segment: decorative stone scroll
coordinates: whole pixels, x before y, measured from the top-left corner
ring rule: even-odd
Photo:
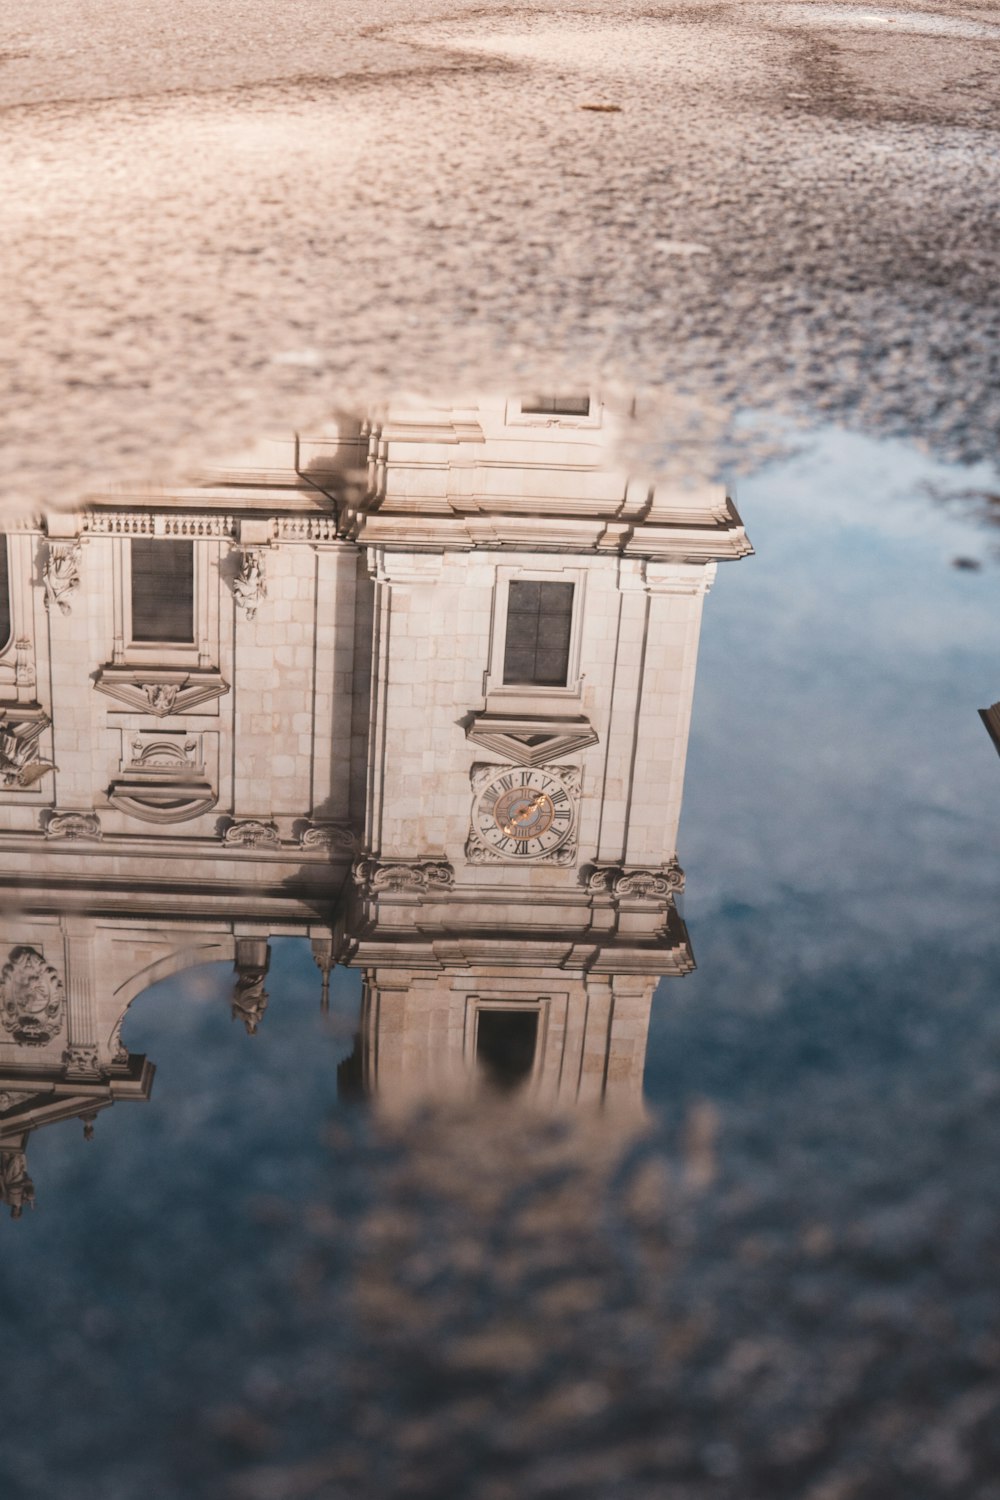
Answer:
[[[12,949],[8,961],[0,973],[0,1025],[19,1046],[44,1046],[62,1031],[64,1020],[65,1001],[63,986],[54,968],[36,950],[26,947]]]
[[[413,862],[380,861],[374,858],[364,858],[356,862],[353,871],[353,878],[357,886],[370,896],[401,892],[427,893],[452,888],[456,873],[449,862],[438,860],[428,860]]]
[[[253,619],[260,604],[267,596],[265,565],[265,555],[262,548],[250,547],[241,550],[239,570],[233,582],[233,594],[237,605],[248,620]]]
[[[7,789],[26,790],[33,786],[50,771],[57,769],[54,763],[41,759],[37,748],[42,735],[52,722],[42,710],[30,707],[20,708],[0,708],[0,784]]]
[[[229,847],[245,847],[249,848],[268,847],[279,848],[281,842],[278,828],[274,822],[254,819],[232,821],[225,829],[223,835],[223,843]]]
[[[43,581],[46,607],[51,609],[54,604],[64,616],[71,611],[71,596],[80,585],[81,546],[79,541],[48,542],[43,567]]]
[[[587,866],[583,872],[583,878],[588,890],[594,893],[609,893],[614,899],[628,898],[658,901],[669,899],[684,888],[684,872],[675,860],[658,869],[615,866]]]
[[[130,1061],[130,1055],[122,1040],[121,1033],[125,1018],[124,1014],[119,1018],[114,1027],[109,1040],[109,1047],[113,1068],[128,1067]]]
[[[314,850],[342,851],[346,853],[355,852],[357,845],[355,835],[349,827],[331,823],[314,823],[310,821],[299,831],[299,844],[303,849]]]
[[[62,811],[56,810],[43,815],[45,838],[52,839],[98,841],[103,837],[99,815],[95,812]]]

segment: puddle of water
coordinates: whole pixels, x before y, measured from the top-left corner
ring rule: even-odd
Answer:
[[[945,1297],[960,1324],[988,1295],[998,1072],[994,840],[1000,766],[978,713],[1000,694],[993,534],[931,495],[998,484],[993,470],[954,471],[899,445],[823,433],[742,485],[739,511],[724,485],[649,485],[616,465],[626,419],[592,395],[524,395],[342,415],[317,436],[262,444],[252,462],[182,492],[98,498],[79,516],[42,516],[6,538],[2,834],[7,894],[0,1001],[2,1191],[10,1209],[1,1282],[19,1444],[5,1466],[12,1493],[70,1494],[81,1472],[105,1493],[292,1495],[306,1472],[335,1493],[468,1493],[517,1429],[523,1436],[507,1459],[523,1493],[541,1495],[540,1456],[586,1487],[623,1442],[639,1470],[669,1481],[679,1460],[652,1441],[646,1416],[765,1336],[815,1431],[819,1473],[840,1462],[840,1401],[825,1406],[809,1382],[866,1336],[893,1391],[936,1371],[955,1393],[967,1390],[963,1337],[946,1332],[925,1358],[892,1331],[929,1296]],[[781,1448],[780,1384],[750,1428],[718,1392],[688,1418],[678,1451],[706,1475],[753,1474]],[[919,1408],[905,1407],[892,1437],[869,1431],[875,1462],[925,1476]],[[900,1289],[892,1308],[878,1301],[887,1262]],[[808,1346],[795,1320],[813,1295]],[[724,1332],[696,1309],[727,1308]],[[406,1434],[423,1423],[419,1464]]]

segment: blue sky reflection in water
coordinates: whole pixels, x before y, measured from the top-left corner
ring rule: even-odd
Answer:
[[[929,479],[966,489],[976,477],[934,467],[908,447],[828,434],[807,452],[742,484],[738,501],[758,555],[721,572],[705,609],[680,843],[697,973],[659,988],[645,1072],[654,1131],[590,1197],[587,1227],[526,1273],[517,1238],[535,1164],[527,1157],[507,1168],[530,1184],[498,1204],[442,1190],[433,1173],[487,1177],[496,1142],[425,1122],[410,1136],[374,1134],[365,1112],[336,1106],[336,1064],[349,1053],[359,977],[338,971],[330,1025],[318,1016],[319,976],[304,942],[275,942],[267,1022],[254,1040],[229,1022],[227,968],[166,982],[135,1004],[124,1038],[159,1068],[151,1103],[104,1112],[89,1146],[75,1124],[37,1132],[31,1150],[40,1208],[2,1230],[7,1440],[0,1466],[6,1496],[33,1497],[429,1495],[581,1495],[718,1497],[995,1497],[987,1392],[996,1376],[1000,1023],[997,1018],[1000,765],[976,712],[1000,695],[1000,618],[992,534],[927,499]],[[544,1358],[511,1342],[526,1311],[550,1341]],[[542,1190],[557,1200],[573,1172],[549,1162]],[[668,1165],[664,1197],[635,1188]],[[956,555],[983,559],[979,572],[953,568]]]

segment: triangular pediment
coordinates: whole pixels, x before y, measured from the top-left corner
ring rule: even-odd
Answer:
[[[148,714],[161,718],[175,714],[187,714],[204,704],[220,697],[230,690],[219,671],[212,669],[164,669],[109,665],[99,671],[94,680],[96,689],[121,703],[132,712]]]
[[[519,765],[542,765],[561,759],[598,742],[598,736],[585,717],[540,719],[497,714],[482,714],[474,717],[467,730],[467,738]]]

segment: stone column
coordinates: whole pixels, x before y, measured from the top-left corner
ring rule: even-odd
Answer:
[[[94,926],[89,917],[64,917],[61,923],[64,951],[64,983],[67,1012],[67,1047],[62,1055],[67,1077],[92,1078],[99,1077],[102,1069],[110,1067],[110,1058],[100,1058],[96,1028]]]

